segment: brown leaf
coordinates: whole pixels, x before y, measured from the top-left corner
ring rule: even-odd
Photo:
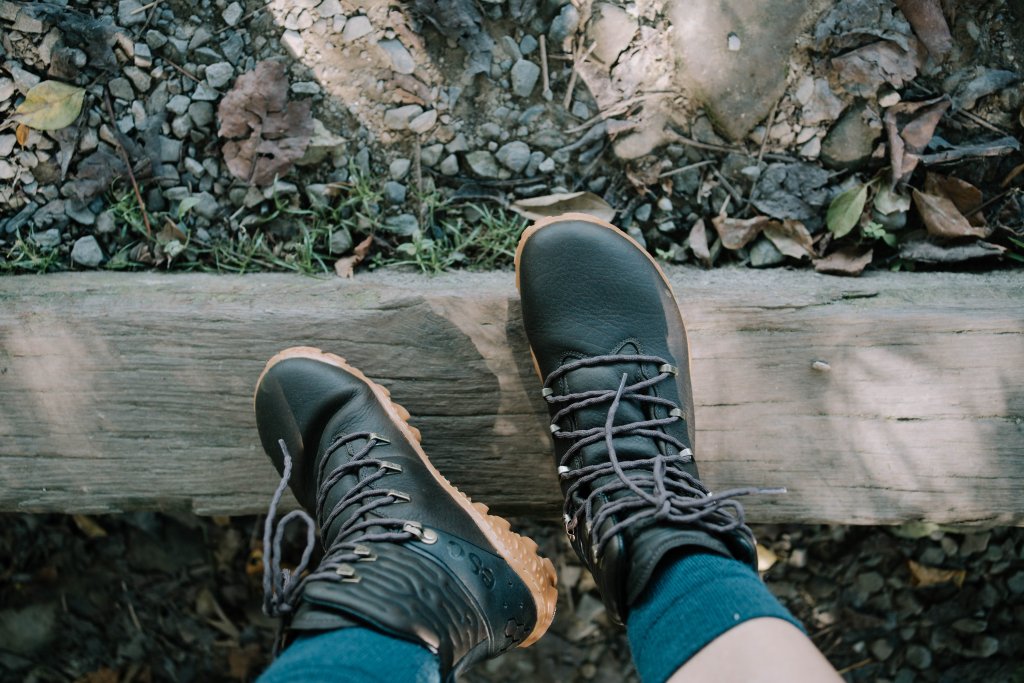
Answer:
[[[338,276],[345,278],[352,278],[354,275],[354,270],[357,265],[364,260],[372,245],[373,240],[372,236],[368,236],[355,246],[352,255],[338,259],[335,263],[335,270]]]
[[[607,222],[614,218],[615,210],[599,196],[590,192],[575,192],[573,193],[561,193],[517,200],[511,204],[509,208],[530,220],[535,220],[570,213],[580,213],[590,215]]]
[[[95,671],[86,674],[76,679],[74,683],[118,683],[119,676],[117,671],[106,667],[103,667]]]
[[[972,226],[968,220],[962,215],[953,202],[945,197],[925,193],[914,189],[913,194],[914,203],[929,234],[936,237],[945,238],[972,237],[986,237],[992,231],[988,228]]]
[[[831,64],[843,87],[847,92],[864,97],[874,96],[882,85],[887,83],[896,88],[901,88],[916,77],[919,61],[917,55],[907,51],[891,41],[881,40],[843,54],[832,59]]]
[[[120,158],[105,150],[98,150],[79,163],[76,174],[69,184],[69,190],[73,196],[87,202],[107,191],[116,176],[126,173],[126,168]]]
[[[801,259],[813,256],[813,239],[809,232],[802,222],[788,219],[781,222],[771,221],[765,226],[763,231],[765,235],[781,253],[792,258]]]
[[[926,587],[953,582],[961,588],[966,578],[966,570],[962,569],[955,570],[932,567],[920,564],[912,560],[908,560],[908,565],[911,575],[911,585],[915,587]]]
[[[830,254],[824,258],[814,259],[814,267],[817,272],[839,275],[854,276],[860,275],[873,258],[873,250],[869,248],[865,251],[862,247],[846,247]]]
[[[905,260],[926,263],[937,263],[941,264],[958,263],[975,259],[982,259],[1002,256],[1006,251],[1005,247],[980,240],[968,244],[946,247],[935,244],[925,240],[910,240],[899,244],[899,256]]]
[[[263,662],[263,656],[259,646],[253,642],[243,647],[233,647],[227,654],[228,666],[228,675],[232,678],[239,681],[248,681],[256,670]]]
[[[31,130],[28,126],[23,123],[19,123],[16,128],[15,132],[16,140],[21,147],[25,147],[27,143]]]
[[[218,109],[220,124],[218,135],[226,139],[223,150],[225,162],[232,174],[241,179],[259,186],[269,185],[277,177],[285,174],[304,153],[314,130],[309,100],[289,102],[287,96],[289,87],[283,62],[267,60],[257,63],[254,70],[238,77],[232,90],[222,99]]]
[[[908,180],[919,160],[919,156],[930,141],[939,121],[951,103],[947,95],[930,100],[918,102],[902,102],[888,108],[883,119],[888,138],[892,168],[892,187]]]
[[[983,194],[977,187],[961,179],[932,173],[927,173],[923,192],[933,195],[942,196],[952,201],[960,213],[966,216],[972,226],[983,226],[987,224],[983,214],[976,210],[983,205]]]
[[[1024,171],[1024,163],[1022,163],[1013,168],[1007,175],[1001,183],[999,187],[1004,188],[1008,187],[1013,180]],[[1022,126],[1024,126],[1024,116],[1022,116]],[[1024,110],[1022,110],[1022,114],[1024,114]]]
[[[87,515],[77,514],[72,516],[73,521],[81,532],[91,539],[103,538],[108,535],[104,528],[91,517]]]
[[[706,268],[713,266],[706,233],[706,222],[702,219],[698,219],[692,227],[688,239],[689,247],[698,261]]]
[[[712,224],[718,233],[724,247],[731,250],[736,250],[743,247],[756,237],[770,221],[765,215],[743,220],[719,215],[712,218]]]
[[[942,62],[952,49],[953,43],[952,37],[938,0],[894,0],[896,4],[908,20],[916,34],[937,62]]]

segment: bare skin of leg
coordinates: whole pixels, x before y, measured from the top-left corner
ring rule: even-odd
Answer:
[[[842,681],[834,669],[806,635],[790,623],[776,618],[760,618],[747,621],[729,630],[708,644],[674,673],[668,683],[815,683],[824,682],[833,683]]]

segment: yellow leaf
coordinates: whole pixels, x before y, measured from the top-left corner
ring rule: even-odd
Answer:
[[[908,560],[908,567],[911,573],[911,585],[915,587],[925,587],[952,582],[961,588],[966,578],[966,570],[961,569],[957,570],[932,567],[920,564],[912,560]]]
[[[29,90],[25,99],[16,109],[12,119],[36,130],[56,130],[66,127],[75,121],[81,112],[85,93],[84,89],[56,81],[43,81]]]
[[[23,124],[19,123],[15,132],[16,140],[21,147],[25,147],[27,143],[30,133],[30,128]]]
[[[94,539],[106,537],[107,533],[103,527],[90,516],[81,514],[77,514],[72,516],[73,521],[79,529],[83,533],[90,539]]]
[[[756,546],[758,569],[759,572],[764,572],[769,570],[778,560],[778,556],[770,549],[757,542]]]

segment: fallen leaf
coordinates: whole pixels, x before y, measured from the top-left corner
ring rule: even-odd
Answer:
[[[990,234],[991,230],[985,227],[972,226],[968,220],[962,215],[953,202],[945,197],[925,193],[914,189],[913,194],[914,203],[929,234],[936,237],[945,238],[974,237],[986,237]]]
[[[938,0],[894,0],[896,4],[910,23],[915,33],[938,63],[942,62],[952,49],[953,43],[952,37]]]
[[[906,260],[923,263],[944,264],[959,263],[970,260],[1003,256],[1006,251],[1005,247],[980,240],[970,244],[953,246],[949,247],[937,245],[926,240],[911,240],[900,244],[899,249],[900,257]]]
[[[892,166],[892,186],[906,182],[910,177],[919,160],[922,153],[934,134],[936,126],[951,103],[947,95],[929,100],[917,102],[901,102],[886,109],[884,122],[889,144],[890,159]]]
[[[344,278],[352,278],[354,275],[354,270],[357,265],[364,260],[372,245],[372,236],[368,236],[355,246],[352,255],[340,258],[335,263],[335,270],[337,275]]]
[[[976,187],[964,180],[950,176],[928,173],[925,178],[924,192],[928,194],[945,197],[953,202],[959,212],[965,215],[972,226],[983,226],[987,224],[983,214],[976,210],[984,204],[982,192]]]
[[[74,122],[81,112],[86,90],[57,81],[43,81],[30,89],[26,95],[25,99],[15,110],[12,120],[16,121],[36,130],[56,130],[67,126]]]
[[[19,123],[16,129],[15,134],[16,140],[21,147],[25,147],[27,143],[31,129],[23,123]]]
[[[814,267],[817,272],[830,274],[850,276],[859,276],[873,258],[873,250],[869,248],[865,251],[862,247],[847,247],[822,258],[814,259]]]
[[[916,54],[905,50],[895,43],[887,40],[882,40],[856,49],[831,59],[831,64],[843,88],[851,94],[863,97],[873,97],[886,82],[896,88],[901,88],[916,77],[920,61]]]
[[[1012,169],[1007,175],[1001,183],[1000,187],[1004,188],[1008,187],[1013,180],[1024,171],[1024,163],[1021,163]],[[1022,126],[1024,126],[1024,121],[1022,121]]]
[[[909,210],[911,203],[911,197],[901,193],[883,184],[876,193],[873,201],[873,205],[876,210],[882,214],[889,215],[896,213],[903,213]]]
[[[775,221],[769,222],[763,230],[764,234],[782,254],[797,259],[801,259],[813,256],[813,239],[806,227],[802,222],[788,219],[781,222]]]
[[[599,196],[590,192],[561,193],[517,200],[509,206],[512,210],[531,220],[535,220],[567,213],[581,213],[590,215],[604,221],[609,222],[614,218],[615,210]]]
[[[72,516],[73,521],[81,532],[91,539],[96,539],[105,537],[108,535],[104,528],[90,516],[81,514],[77,514]]]
[[[1003,89],[1020,81],[1022,77],[1016,72],[978,66],[973,71],[973,76],[960,82],[955,89],[952,98],[954,108],[960,110],[970,110],[975,107],[979,99]]]
[[[778,561],[778,557],[775,552],[759,543],[756,544],[757,566],[758,572],[766,572]]]
[[[837,238],[845,236],[858,224],[866,203],[868,189],[867,185],[859,185],[838,195],[831,203],[828,209],[826,217],[826,224],[830,232]]]
[[[758,235],[769,221],[768,217],[760,216],[748,219],[738,219],[719,215],[712,218],[712,223],[718,234],[724,247],[731,250],[736,250],[745,246]]]
[[[688,239],[688,244],[696,259],[701,263],[704,268],[711,268],[712,264],[712,260],[708,244],[706,230],[706,222],[702,219],[698,219],[691,228]]]
[[[71,195],[83,201],[89,201],[105,192],[109,189],[114,178],[126,172],[124,164],[120,158],[109,152],[101,149],[88,156],[78,164],[77,173],[67,185]]]
[[[945,569],[927,566],[918,563],[913,560],[908,560],[908,565],[911,575],[911,586],[920,588],[949,583],[954,583],[961,588],[966,578],[966,569]]]
[[[90,672],[76,679],[73,683],[118,683],[119,676],[117,671],[106,667],[103,667],[95,671]]]
[[[289,88],[284,65],[278,61],[266,60],[256,64],[254,70],[238,77],[234,86],[221,101],[218,107],[220,121],[218,136],[229,139],[224,143],[223,156],[230,172],[238,178],[259,186],[269,185],[277,177],[285,174],[304,154],[313,132],[310,100],[288,101]]]
[[[1021,147],[1020,142],[1011,136],[1007,136],[994,140],[970,145],[958,146],[927,154],[920,154],[918,158],[924,164],[935,164],[946,163],[967,158],[978,158],[1000,156],[1020,151]]]
[[[472,0],[413,0],[413,7],[423,19],[433,24],[442,35],[457,39],[466,55],[463,73],[465,78],[470,78],[478,73],[489,73],[491,66],[493,50],[493,42],[488,32],[484,28],[484,18],[477,3]]]
[[[228,675],[232,678],[239,681],[249,681],[252,675],[264,661],[260,646],[254,643],[250,643],[244,647],[232,647],[227,656],[228,666]]]

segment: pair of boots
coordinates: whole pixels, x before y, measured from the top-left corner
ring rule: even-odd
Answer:
[[[511,531],[508,522],[454,488],[431,464],[405,409],[391,400],[388,391],[337,356],[304,346],[282,351],[269,361],[256,386],[255,409],[262,444],[282,477],[268,516],[265,534],[265,611],[284,618],[292,636],[356,626],[420,644],[438,656],[442,677],[454,676],[473,663],[539,640],[553,620],[557,582],[551,562],[538,556],[536,543]],[[550,413],[556,465],[563,495],[565,527],[576,553],[593,574],[611,616],[623,622],[666,556],[681,549],[733,558],[756,567],[755,543],[735,497],[751,489],[712,494],[701,484],[693,455],[694,425],[686,335],[675,298],[663,273],[646,251],[614,227],[583,215],[569,215],[535,224],[524,233],[516,254],[516,277],[527,335]],[[283,525],[297,517],[307,524],[308,547],[292,573],[279,568]],[[273,532],[277,503],[289,483],[303,509],[285,515]],[[308,568],[316,526],[326,553],[316,568]]]

